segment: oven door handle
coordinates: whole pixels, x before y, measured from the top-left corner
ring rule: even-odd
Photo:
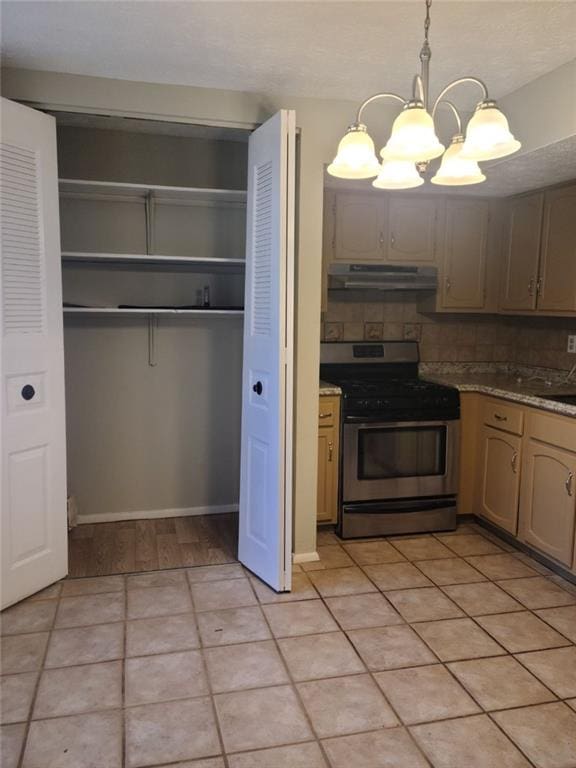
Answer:
[[[374,427],[393,428],[400,427],[404,428],[428,426],[438,427],[439,426],[446,426],[451,423],[459,421],[459,417],[451,418],[429,419],[418,421],[386,420],[380,415],[373,418],[364,416],[346,416],[344,419],[344,425],[349,425],[358,428],[365,427],[369,429]]]

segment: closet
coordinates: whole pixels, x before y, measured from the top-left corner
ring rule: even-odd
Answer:
[[[231,511],[238,509],[246,204],[247,132],[135,120],[58,115],[58,154],[64,319],[68,484],[82,522],[99,522]]]

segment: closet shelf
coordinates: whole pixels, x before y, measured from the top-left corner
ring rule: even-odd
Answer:
[[[245,203],[247,198],[247,192],[243,190],[232,190],[213,188],[180,187],[138,184],[70,179],[59,179],[59,189],[61,194],[70,195],[132,196],[145,198],[150,195],[156,200],[210,201],[217,203]]]
[[[194,271],[217,272],[224,271],[243,271],[245,266],[245,260],[237,258],[207,258],[188,256],[178,256],[143,254],[83,252],[72,252],[68,251],[61,254],[62,262],[70,262],[92,264],[129,264],[174,267],[189,267]]]
[[[245,310],[241,309],[184,309],[146,308],[127,308],[105,307],[64,307],[62,311],[66,314],[115,315],[121,314],[132,315],[182,315],[212,317],[224,317],[243,316]]]

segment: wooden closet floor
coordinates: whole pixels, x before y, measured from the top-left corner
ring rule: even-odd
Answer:
[[[69,533],[69,577],[85,577],[185,567],[231,563],[237,561],[238,513],[199,516],[78,525]]]

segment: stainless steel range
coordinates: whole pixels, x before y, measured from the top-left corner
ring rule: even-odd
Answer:
[[[341,537],[347,538],[454,529],[456,525],[459,441],[459,396],[457,390],[421,380],[418,376],[418,346],[416,342],[342,343],[322,343],[320,375],[323,380],[339,385],[343,390],[339,517],[337,531]]]

